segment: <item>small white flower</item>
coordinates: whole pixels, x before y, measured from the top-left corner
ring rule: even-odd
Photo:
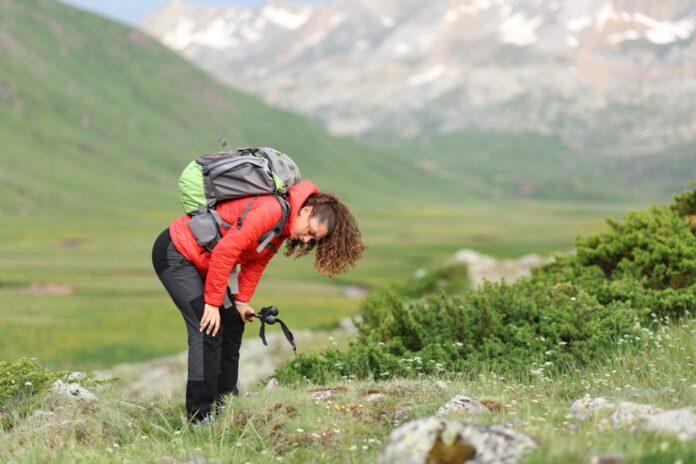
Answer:
[[[300,433],[304,433],[304,429],[300,428],[297,428],[297,432]]]
[[[176,430],[174,433],[175,436],[177,436],[181,434],[181,430]]]
[[[352,445],[349,449],[351,451],[355,451],[357,450],[357,446],[356,445]]]
[[[23,384],[26,386],[30,386],[34,385],[31,383],[33,382],[27,381]]]

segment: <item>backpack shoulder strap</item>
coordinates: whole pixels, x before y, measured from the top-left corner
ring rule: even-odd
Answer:
[[[283,231],[290,213],[291,208],[289,203],[286,198],[281,195],[273,195],[278,201],[281,207],[282,214],[280,219],[270,231],[263,235],[259,241],[259,245],[256,250],[260,254],[266,247],[275,248],[270,242],[275,237],[279,235]],[[277,248],[274,250],[277,251]]]

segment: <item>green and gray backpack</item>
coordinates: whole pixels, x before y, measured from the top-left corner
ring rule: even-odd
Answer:
[[[191,216],[189,227],[200,245],[211,251],[220,239],[219,227],[228,229],[232,226],[221,218],[215,209],[216,205],[223,201],[240,198],[251,197],[235,225],[239,229],[256,196],[263,195],[272,195],[279,201],[283,214],[278,223],[259,240],[258,253],[271,244],[271,240],[282,232],[290,213],[290,206],[285,196],[290,188],[301,180],[300,172],[294,161],[287,155],[272,148],[261,147],[259,148],[241,148],[232,152],[226,151],[201,156],[192,161],[184,170],[179,179],[180,200],[185,212]],[[223,149],[227,150],[227,144],[222,140]]]

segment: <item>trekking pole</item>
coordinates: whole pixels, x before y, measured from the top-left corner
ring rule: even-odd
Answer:
[[[251,311],[245,313],[245,316],[253,316],[261,321],[261,325],[259,333],[259,337],[261,338],[264,345],[268,346],[265,336],[265,324],[267,323],[271,325],[275,324],[276,322],[280,324],[283,332],[286,338],[292,346],[295,357],[297,357],[295,339],[294,341],[294,336],[285,323],[278,317],[279,311],[277,307],[273,306],[268,306],[261,309],[260,313],[255,313]]]

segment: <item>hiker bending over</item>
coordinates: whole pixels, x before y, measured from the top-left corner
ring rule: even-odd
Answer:
[[[186,393],[186,408],[190,421],[198,421],[210,415],[226,394],[237,395],[239,352],[245,323],[254,319],[246,313],[256,312],[249,304],[258,282],[267,264],[286,239],[285,256],[301,257],[315,249],[315,268],[322,274],[332,277],[354,266],[365,248],[355,219],[347,207],[332,194],[319,192],[312,182],[304,180],[291,187],[286,196],[291,209],[284,228],[259,253],[258,246],[263,236],[277,224],[283,213],[278,200],[272,196],[258,196],[250,203],[250,198],[241,198],[218,203],[215,208],[221,219],[233,226],[226,229],[220,226],[221,237],[211,251],[199,245],[189,226],[190,216],[185,215],[176,219],[156,238],[152,254],[153,264],[157,274],[185,320],[188,334],[188,375]],[[238,264],[240,268],[237,278],[238,288],[228,284],[228,279]],[[239,228],[235,226],[241,216],[244,220]]]

